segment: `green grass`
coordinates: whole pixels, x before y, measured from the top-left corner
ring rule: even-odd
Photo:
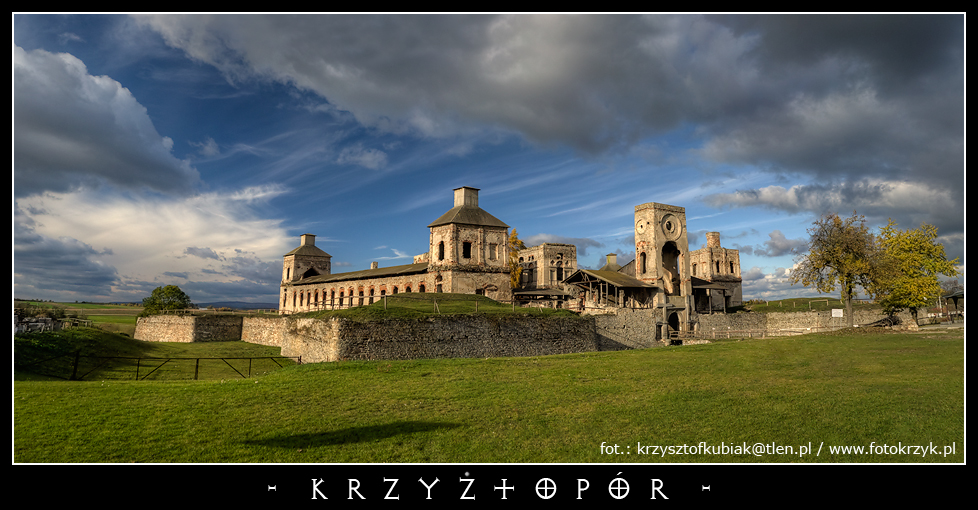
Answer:
[[[921,334],[845,333],[625,351],[522,358],[344,362],[290,366],[257,378],[198,381],[14,381],[14,462],[196,462],[286,462],[517,463],[698,462],[721,463],[786,462],[964,462],[964,372],[963,333],[952,331]],[[655,456],[638,454],[637,445],[699,445],[715,446],[761,443],[795,447],[795,454],[754,456],[709,454]],[[831,454],[829,446],[866,446],[871,444],[956,446],[956,456]],[[602,454],[601,444],[618,444],[623,455]],[[798,447],[813,444],[810,455],[800,458]],[[208,344],[187,344],[186,349],[208,348]]]
[[[341,317],[360,321],[381,320],[387,318],[420,318],[431,315],[469,314],[476,313],[491,315],[510,315],[578,317],[573,312],[563,309],[512,307],[511,304],[501,303],[486,297],[472,294],[436,293],[403,293],[387,296],[386,307],[383,297],[376,297],[374,303],[341,310],[333,310],[296,314],[298,316],[322,318]]]
[[[227,379],[266,373],[295,363],[287,359],[260,359],[250,360],[233,358],[279,357],[281,349],[242,342],[178,343],[146,342],[132,339],[99,329],[89,328],[75,328],[60,331],[19,335],[14,337],[15,380],[66,380],[73,377],[82,381],[109,380],[134,380],[163,381],[203,379]],[[76,365],[75,352],[80,354]],[[221,360],[207,358],[226,358],[227,362]]]
[[[837,298],[817,297],[819,298],[800,298],[786,299],[775,301],[769,301],[761,303],[746,303],[744,306],[736,308],[749,310],[755,313],[784,313],[810,311],[828,311],[833,309],[844,308],[844,304]],[[861,301],[854,301],[853,306],[854,310],[865,310],[880,309],[879,305],[868,303]]]

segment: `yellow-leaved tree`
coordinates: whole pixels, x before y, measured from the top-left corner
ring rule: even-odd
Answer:
[[[858,216],[854,213],[852,217],[843,218],[833,213],[819,218],[809,230],[810,237],[808,253],[802,255],[790,276],[792,283],[801,283],[806,286],[816,288],[819,292],[827,293],[839,288],[845,308],[846,323],[851,328],[854,324],[852,309],[852,301],[859,286],[871,293],[876,287],[876,274],[883,256],[875,237],[866,226],[864,217]]]
[[[518,289],[521,287],[521,281],[522,267],[519,262],[519,250],[525,249],[526,247],[523,241],[519,239],[515,227],[511,232],[508,239],[509,259],[509,264],[511,280],[511,288]]]
[[[909,311],[916,322],[918,310],[936,302],[942,291],[937,275],[954,276],[959,274],[955,267],[959,259],[947,261],[943,244],[936,242],[938,229],[934,226],[924,223],[918,228],[904,231],[897,228],[897,224],[891,219],[886,227],[881,228],[879,238],[881,247],[889,260],[891,269],[879,283],[878,302],[882,305],[885,312],[892,314],[905,309]]]

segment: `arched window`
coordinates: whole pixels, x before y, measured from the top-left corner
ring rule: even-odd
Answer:
[[[644,274],[647,272],[646,257],[646,253],[642,252],[640,256],[640,274]]]
[[[419,293],[425,293],[425,287],[424,283],[420,283],[419,286]]]
[[[438,246],[438,259],[439,261],[444,260],[444,243],[445,242],[441,241]]]

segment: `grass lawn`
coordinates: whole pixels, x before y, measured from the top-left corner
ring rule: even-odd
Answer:
[[[612,462],[723,463],[794,462],[893,463],[964,462],[964,358],[962,330],[926,334],[857,333],[723,342],[705,345],[522,358],[347,362],[295,365],[252,378],[229,377],[200,380],[131,381],[106,378],[88,381],[18,380],[14,383],[14,462],[159,463],[387,463],[605,463]],[[675,449],[663,456],[639,449],[639,445],[705,445],[716,449],[757,443],[793,448],[792,452],[752,455]],[[830,448],[871,444],[956,446],[955,456],[838,452]],[[112,350],[149,348],[116,336]],[[186,354],[218,344],[181,344]],[[230,341],[231,348],[260,347]],[[619,445],[619,456],[602,446]],[[803,457],[799,448],[812,444],[812,450]]]

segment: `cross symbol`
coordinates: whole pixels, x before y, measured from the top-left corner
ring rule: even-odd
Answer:
[[[511,486],[507,486],[506,483],[507,479],[502,479],[503,486],[502,484],[501,488],[500,486],[494,486],[494,489],[497,490],[502,489],[503,493],[503,495],[501,499],[507,499],[506,495],[506,491],[509,490],[514,490],[515,488]]]

